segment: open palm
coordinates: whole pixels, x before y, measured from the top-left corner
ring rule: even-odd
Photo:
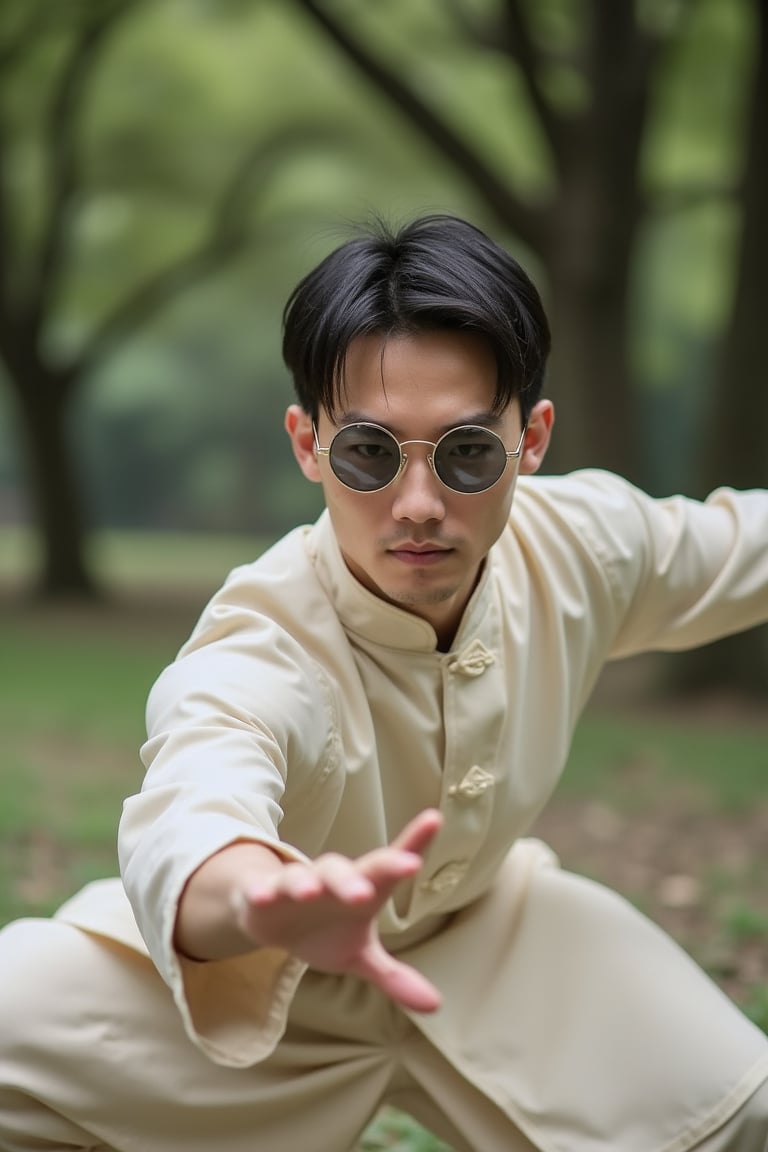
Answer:
[[[399,883],[417,873],[421,866],[423,853],[441,825],[440,813],[429,809],[413,819],[391,845],[374,850],[354,860],[330,852],[308,862],[291,862],[247,887],[239,914],[240,928],[263,946],[281,947],[321,972],[354,974],[381,987],[395,1002],[417,1011],[434,1011],[441,1001],[436,989],[416,970],[391,956],[380,942],[376,922],[378,914]]]

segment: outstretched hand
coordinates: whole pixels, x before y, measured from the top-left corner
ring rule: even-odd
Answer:
[[[398,884],[416,874],[421,867],[423,854],[442,824],[439,811],[429,809],[416,816],[389,846],[376,849],[354,860],[330,852],[308,862],[289,862],[249,883],[235,896],[235,912],[240,930],[258,945],[283,948],[317,970],[330,973],[350,973],[376,984],[395,1002],[414,1011],[429,1012],[439,1008],[441,998],[434,986],[413,968],[389,954],[380,941],[375,918]]]

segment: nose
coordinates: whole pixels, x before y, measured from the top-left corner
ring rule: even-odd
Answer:
[[[395,520],[422,523],[434,520],[441,521],[445,516],[445,508],[443,496],[445,489],[431,467],[427,453],[419,450],[409,453],[403,470],[393,485],[393,498],[392,513]]]

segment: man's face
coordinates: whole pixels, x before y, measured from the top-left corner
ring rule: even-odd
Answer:
[[[418,615],[433,624],[443,645],[450,642],[475,585],[484,559],[508,519],[518,472],[535,472],[545,451],[552,419],[551,405],[545,400],[534,408],[521,459],[510,459],[500,480],[486,491],[470,495],[452,491],[439,480],[428,463],[429,445],[411,443],[405,447],[407,466],[389,486],[377,492],[357,492],[345,487],[332,473],[327,456],[314,455],[310,418],[296,405],[287,410],[286,425],[302,470],[311,480],[319,480],[343,556],[352,574],[373,593]],[[498,371],[492,349],[479,335],[439,330],[385,338],[377,334],[355,338],[347,352],[344,392],[334,421],[322,410],[316,423],[320,447],[327,447],[338,429],[350,423],[369,422],[387,428],[399,442],[417,440],[435,442],[447,431],[460,425],[482,423],[497,433],[508,450],[516,449],[523,426],[517,401],[496,417],[491,415]]]

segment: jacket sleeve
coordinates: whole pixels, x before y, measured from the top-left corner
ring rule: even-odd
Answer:
[[[616,658],[651,650],[673,651],[699,646],[768,621],[768,491],[719,489],[702,502],[679,496],[655,500],[624,481],[600,472],[580,473],[581,497],[573,511],[575,524],[600,567],[613,604],[614,632],[609,657]]]
[[[284,1030],[287,1009],[305,966],[279,950],[263,949],[224,961],[194,962],[178,955],[172,945],[178,903],[188,879],[206,859],[233,842],[247,840],[271,846],[288,859],[301,859],[318,851],[333,819],[339,796],[329,779],[334,765],[335,729],[330,688],[321,669],[283,629],[239,600],[236,586],[222,590],[207,609],[190,641],[153,687],[147,705],[148,738],[141,751],[146,773],[141,792],[126,800],[117,839],[123,883],[148,952],[174,996],[190,1038],[216,1062],[244,1067],[268,1055]],[[288,843],[280,828],[287,811],[293,836]]]

